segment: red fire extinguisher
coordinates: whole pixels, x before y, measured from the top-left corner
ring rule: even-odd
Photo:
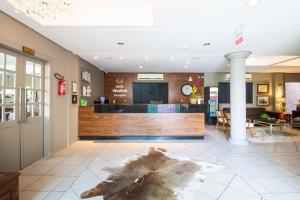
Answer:
[[[64,78],[65,77],[57,73],[54,74],[54,75],[57,80],[58,78],[58,95],[65,95],[66,93],[66,82]]]

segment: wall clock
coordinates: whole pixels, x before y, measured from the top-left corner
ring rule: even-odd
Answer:
[[[181,87],[181,91],[184,96],[190,96],[192,93],[192,86],[189,84],[185,84]]]

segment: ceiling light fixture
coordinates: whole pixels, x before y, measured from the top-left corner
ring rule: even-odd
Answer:
[[[149,57],[147,56],[145,56],[145,60],[149,60]]]
[[[141,69],[144,67],[141,65],[138,67]]]
[[[14,6],[17,13],[18,12],[22,12],[26,15],[32,17],[38,17],[42,19],[54,19],[54,20],[63,16],[63,15],[70,14],[73,6],[72,0],[29,0],[31,1],[25,0],[8,0],[8,2]]]
[[[186,64],[190,64],[190,61],[188,60],[187,59]]]
[[[184,44],[182,47],[183,50],[186,50],[187,48],[186,44],[185,46]]]
[[[189,68],[187,67],[189,66],[185,65],[185,69]]]
[[[174,61],[175,59],[175,57],[173,56],[169,58],[171,59],[169,60]]]
[[[99,58],[96,56],[93,58],[96,60]]]
[[[260,2],[260,0],[248,0],[247,5],[250,6],[255,6],[259,4]]]
[[[121,56],[120,59],[121,60],[123,60],[125,58]]]

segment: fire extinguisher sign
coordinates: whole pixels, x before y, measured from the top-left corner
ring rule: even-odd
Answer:
[[[64,78],[65,77],[57,73],[55,73],[54,76],[58,81],[58,95],[59,95],[61,96],[66,94],[66,82]]]

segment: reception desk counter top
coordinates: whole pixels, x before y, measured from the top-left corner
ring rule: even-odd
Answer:
[[[205,134],[204,131],[204,112],[207,106],[203,104],[198,105],[180,104],[137,104],[131,105],[97,104],[93,107],[80,107],[79,112],[79,137],[82,139],[89,139],[121,137],[142,136],[177,137],[190,137],[203,139]]]
[[[97,113],[204,113],[206,109],[206,104],[153,104],[95,104],[94,107],[94,112]]]

